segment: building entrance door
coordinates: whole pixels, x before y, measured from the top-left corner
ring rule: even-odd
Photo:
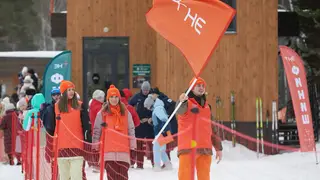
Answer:
[[[129,37],[84,37],[83,41],[83,100],[86,104],[92,97],[92,93],[97,89],[100,89],[106,92],[110,85],[110,84],[114,84],[118,89],[129,88]],[[101,77],[98,83],[93,82],[93,77]]]

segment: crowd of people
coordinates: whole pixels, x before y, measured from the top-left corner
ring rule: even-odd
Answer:
[[[191,132],[179,137],[179,133],[187,131],[199,117],[213,120],[210,107],[206,100],[205,88],[207,84],[200,77],[187,97],[183,92],[176,103],[157,88],[152,88],[147,80],[141,86],[141,91],[133,95],[128,88],[120,90],[113,85],[109,86],[107,91],[100,89],[94,89],[88,106],[81,102],[74,84],[69,81],[62,81],[59,88],[51,89],[52,102],[42,104],[40,112],[42,123],[47,133],[46,159],[52,158],[53,146],[49,146],[50,136],[59,135],[63,131],[63,137],[69,138],[59,138],[57,146],[58,150],[58,171],[61,179],[86,179],[85,167],[87,162],[94,172],[100,172],[99,155],[92,157],[92,161],[87,161],[85,155],[73,152],[83,152],[89,144],[91,152],[99,152],[101,147],[96,144],[104,140],[104,164],[108,178],[120,180],[129,179],[128,172],[129,168],[144,169],[145,161],[145,156],[150,160],[154,171],[158,172],[173,169],[170,154],[174,147],[178,147],[179,167],[179,179],[184,180],[190,179],[192,145],[193,138]],[[0,160],[14,166],[14,158],[17,158],[17,165],[21,165],[21,133],[23,132],[21,124],[27,111],[32,108],[30,102],[32,98],[38,91],[38,83],[36,73],[24,68],[19,77],[21,83],[18,90],[19,99],[15,106],[8,97],[3,99],[0,105],[0,128],[5,135],[0,136],[0,151],[4,144]],[[198,179],[209,180],[212,151],[212,146],[216,149],[217,157],[221,159],[221,141],[215,136],[215,129],[211,122],[199,120],[199,124],[195,127],[198,133],[195,164],[197,169]],[[174,116],[167,127],[160,137],[169,137],[170,141],[164,143],[159,141],[151,142],[160,131],[179,102],[183,102],[177,112],[178,116]],[[108,128],[108,133],[103,133],[104,126]]]
[[[37,73],[31,68],[23,67],[21,72],[18,73],[19,83],[16,88],[16,92],[10,96],[6,96],[1,99],[0,108],[0,162],[6,164],[15,165],[14,159],[17,159],[16,165],[21,165],[22,140],[21,136],[23,131],[21,121],[24,115],[28,109],[31,109],[31,100],[32,96],[38,92],[40,88],[39,79]]]

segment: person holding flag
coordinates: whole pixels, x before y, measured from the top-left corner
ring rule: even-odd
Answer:
[[[153,143],[155,143],[171,120],[177,111],[178,117],[178,141],[179,171],[179,180],[186,180],[194,179],[194,165],[197,169],[197,175],[199,180],[210,180],[210,171],[212,151],[213,144],[217,152],[217,158],[220,160],[222,156],[222,148],[220,140],[211,135],[215,132],[212,126],[211,117],[212,119],[211,109],[209,105],[206,101],[205,90],[206,84],[204,80],[199,77],[211,58],[212,53],[213,53],[232,20],[236,12],[233,8],[221,1],[215,0],[190,1],[170,0],[154,0],[152,9],[146,15],[147,24],[164,38],[179,49],[184,56],[193,71],[195,78],[190,82],[188,90],[184,93],[180,95],[179,102],[176,102],[176,108],[163,127],[155,137]]]
[[[197,176],[199,180],[210,180],[210,168],[213,154],[212,147],[213,145],[215,147],[217,160],[220,161],[222,157],[222,147],[220,138],[216,134],[215,128],[212,123],[213,119],[214,119],[211,112],[211,106],[207,103],[205,91],[206,83],[203,79],[199,77],[193,87],[191,87],[192,89],[188,96],[184,93],[181,94],[178,101],[183,103],[180,107],[177,112],[178,116],[178,146],[179,168],[179,180],[191,180],[190,176],[192,171],[193,166],[195,165],[197,170]],[[193,147],[196,151],[195,154],[192,154]],[[192,137],[194,134],[190,132],[195,132],[196,138]],[[192,163],[192,160],[193,156],[196,162]],[[190,82],[190,86],[191,86],[194,79]]]

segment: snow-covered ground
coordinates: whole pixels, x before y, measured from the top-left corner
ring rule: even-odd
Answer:
[[[223,142],[224,148],[224,155],[223,160],[218,165],[214,161],[212,165],[211,179],[216,180],[291,180],[320,180],[320,165],[315,165],[315,153],[301,153],[297,152],[271,156],[264,156],[258,159],[255,152],[251,151],[244,147],[239,145],[235,148],[232,147],[230,142]],[[146,161],[145,169],[143,170],[130,169],[129,175],[131,180],[151,179],[154,180],[177,180],[178,166],[178,158],[175,156],[176,152],[172,152],[174,170],[170,171],[156,172],[152,172],[150,161]],[[22,167],[18,166],[0,165],[0,180],[23,180],[23,177],[20,172]],[[87,170],[88,180],[99,180],[99,174],[94,174]],[[318,144],[316,149],[320,149],[320,144]]]

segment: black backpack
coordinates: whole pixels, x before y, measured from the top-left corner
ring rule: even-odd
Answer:
[[[139,101],[137,103],[135,107],[136,110],[140,119],[147,118],[151,118],[152,114],[152,111],[151,111],[144,107],[144,102],[145,98],[144,98]]]

